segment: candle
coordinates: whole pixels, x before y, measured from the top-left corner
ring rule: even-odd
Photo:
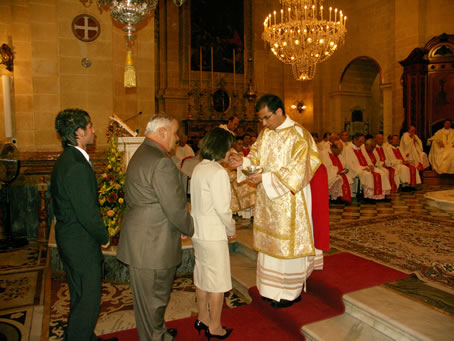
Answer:
[[[346,25],[347,16],[344,16],[344,28]]]
[[[305,14],[305,19],[307,19],[307,7],[305,4],[304,8]]]
[[[276,11],[274,11],[273,15],[274,13],[274,24],[277,24],[276,17]]]
[[[340,21],[339,19],[341,26],[342,24],[343,14],[341,10],[340,13]]]
[[[213,64],[213,47],[211,47],[211,88],[213,91],[214,87],[214,81]]]
[[[236,51],[234,47],[233,52],[233,83],[234,93],[236,93]]]
[[[289,6],[288,11],[288,21],[292,20],[291,19],[291,9]]]
[[[337,12],[338,10],[336,7],[335,11],[334,22],[336,23]]]
[[[4,112],[5,130],[5,137],[8,138],[12,138],[13,136],[13,129],[11,107],[11,80],[9,76],[7,75],[2,75],[3,95]]]
[[[202,55],[202,47],[200,47],[200,90],[202,90],[202,64],[203,60]]]
[[[332,7],[330,7],[329,10],[329,21],[331,21],[331,19]]]
[[[281,9],[281,25],[283,22],[283,9]]]
[[[323,6],[320,6],[321,16],[321,20],[323,20]]]
[[[315,19],[315,5],[312,5],[312,14],[313,12],[312,18]]]
[[[190,90],[191,86],[191,47],[189,44],[188,49],[188,87]]]

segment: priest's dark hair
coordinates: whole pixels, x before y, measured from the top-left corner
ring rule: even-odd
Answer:
[[[224,129],[220,128],[215,128],[208,132],[203,139],[203,142],[200,153],[203,159],[218,161],[224,158],[228,150],[234,145],[235,141],[235,137],[230,133]]]
[[[85,130],[90,121],[90,115],[85,111],[80,109],[74,108],[69,108],[71,109],[66,109],[58,113],[55,122],[55,128],[61,139],[62,145],[64,149],[70,146],[77,146],[77,138],[76,131],[80,128]]]
[[[258,101],[255,108],[256,112],[258,112],[264,108],[265,106],[268,107],[269,111],[275,114],[278,109],[281,108],[282,110],[283,116],[285,116],[285,110],[284,105],[280,97],[277,96],[272,94],[264,94]]]

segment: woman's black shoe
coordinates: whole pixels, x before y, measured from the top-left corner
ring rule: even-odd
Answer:
[[[209,341],[211,338],[225,340],[223,339],[227,339],[229,337],[233,330],[233,328],[225,328],[223,329],[227,332],[223,335],[221,335],[211,334],[208,328],[205,333]]]
[[[206,334],[209,329],[208,326],[204,324],[204,323],[199,320],[196,320],[194,324],[194,328],[198,331],[199,335],[200,335],[201,330],[204,330]]]

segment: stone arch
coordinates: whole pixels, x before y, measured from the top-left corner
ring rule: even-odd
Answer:
[[[335,97],[336,107],[337,124],[341,130],[347,130],[352,134],[359,132],[375,135],[379,132],[383,132],[385,123],[384,114],[384,82],[383,71],[379,63],[373,58],[366,56],[360,56],[355,58],[347,64],[340,78],[338,90]],[[361,122],[356,117],[362,117]]]

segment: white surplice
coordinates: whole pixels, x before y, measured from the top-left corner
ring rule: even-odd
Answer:
[[[418,171],[416,170],[415,174],[415,178],[412,184],[411,174],[411,170],[409,166],[404,165],[404,161],[400,160],[396,157],[396,153],[393,152],[393,150],[399,151],[405,161],[405,158],[402,152],[398,146],[394,146],[389,144],[389,146],[384,148],[387,159],[390,163],[392,167],[393,167],[398,171],[401,183],[407,185],[413,185],[420,184],[421,182],[420,176]]]
[[[328,185],[329,189],[330,199],[335,200],[338,198],[343,196],[342,186],[344,181],[342,175],[338,174],[339,170],[337,166],[333,164],[330,154],[333,155],[330,149],[326,150],[320,152],[320,156],[322,160],[322,162],[325,166],[327,170],[328,176]],[[349,173],[344,173],[350,187],[350,192],[353,193],[353,181]],[[345,161],[341,153],[338,157],[344,169],[347,169]]]
[[[374,177],[372,173],[366,167],[372,165],[370,159],[366,158],[366,152],[361,149],[363,148],[357,147],[353,144],[345,150],[345,158],[347,167],[352,178],[359,176],[361,184],[363,188],[363,193],[364,197],[377,200],[384,199],[386,195],[390,193],[391,187],[389,181],[389,175],[378,168],[375,168],[373,172],[378,173],[380,177],[381,187],[381,193],[374,194],[379,191],[378,187],[377,189],[374,187],[379,185],[374,183]],[[361,166],[360,162],[358,158],[355,153],[355,150],[361,152],[365,160],[366,160],[367,166]]]
[[[422,170],[429,167],[429,162],[427,156],[427,154],[423,152],[423,145],[421,141],[417,135],[412,138],[407,131],[402,136],[400,142],[400,149],[403,157],[407,160],[413,165]]]
[[[448,129],[442,128],[435,133],[434,136],[429,139],[432,143],[429,158],[430,163],[435,171],[440,174],[446,173],[449,174],[454,174],[454,129],[450,128]]]

